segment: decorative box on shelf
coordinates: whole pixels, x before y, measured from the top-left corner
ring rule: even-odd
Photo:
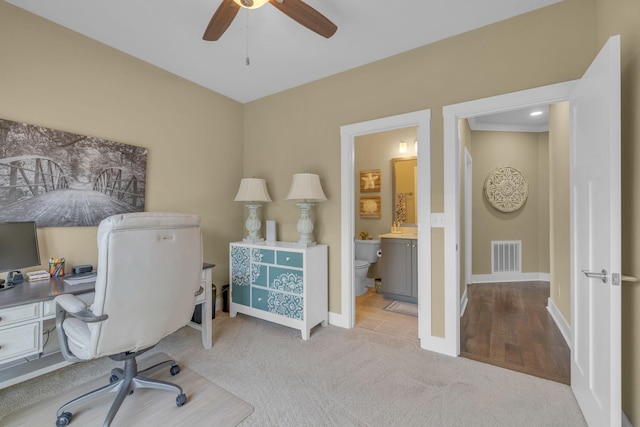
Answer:
[[[326,245],[318,245],[307,247],[300,247],[296,243],[278,242],[249,243],[244,242],[230,243],[230,278],[231,288],[230,317],[235,317],[238,312],[300,330],[303,340],[307,340],[313,327],[319,324],[326,326],[328,322],[328,266],[327,262],[328,250]]]

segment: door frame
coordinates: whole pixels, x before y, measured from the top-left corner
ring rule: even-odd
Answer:
[[[419,339],[424,331],[430,331],[431,293],[431,242],[430,223],[431,203],[430,132],[431,110],[427,109],[343,126],[340,127],[341,140],[341,291],[341,314],[330,313],[330,323],[347,328],[353,328],[355,324],[355,296],[353,263],[354,259],[355,216],[355,137],[408,127],[416,127],[418,149],[417,153],[418,175],[419,184],[416,191],[418,199],[418,244],[420,260],[418,270],[419,308]]]
[[[464,290],[461,303],[460,316],[464,314],[468,300],[468,296],[467,292],[468,286],[472,281],[472,237],[473,225],[472,216],[473,208],[472,210],[473,191],[472,193],[473,181],[472,164],[473,162],[472,157],[467,148],[465,146],[464,153],[464,208],[464,221],[465,225],[464,232],[465,239],[464,246],[464,255],[465,277]]]
[[[443,107],[444,129],[444,204],[445,233],[444,240],[444,306],[445,335],[442,348],[444,354],[456,357],[460,355],[460,309],[461,305],[460,284],[460,260],[458,248],[461,243],[459,228],[461,215],[460,208],[461,181],[460,176],[461,153],[458,129],[458,120],[516,109],[568,101],[571,92],[578,81],[576,80],[465,102]]]

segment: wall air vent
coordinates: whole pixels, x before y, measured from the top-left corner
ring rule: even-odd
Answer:
[[[492,274],[499,273],[515,273],[513,272],[521,273],[521,241],[491,241],[492,251]]]

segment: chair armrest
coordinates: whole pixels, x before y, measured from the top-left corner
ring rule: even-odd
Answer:
[[[55,303],[65,312],[88,323],[97,322],[105,320],[109,317],[106,315],[97,316],[87,309],[87,306],[85,302],[71,294],[64,294],[58,296],[54,299]]]
[[[71,294],[63,294],[54,298],[54,302],[58,305],[65,311],[69,313],[73,313],[85,310],[87,310],[87,306],[85,302],[75,296]]]

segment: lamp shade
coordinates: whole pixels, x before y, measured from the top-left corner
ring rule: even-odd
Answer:
[[[258,202],[268,202],[272,201],[267,190],[265,179],[251,178],[242,178],[239,189],[234,200],[235,201]]]
[[[320,201],[327,200],[320,183],[319,175],[306,173],[299,174],[294,174],[292,182],[288,196],[285,198],[288,200],[297,200]]]

